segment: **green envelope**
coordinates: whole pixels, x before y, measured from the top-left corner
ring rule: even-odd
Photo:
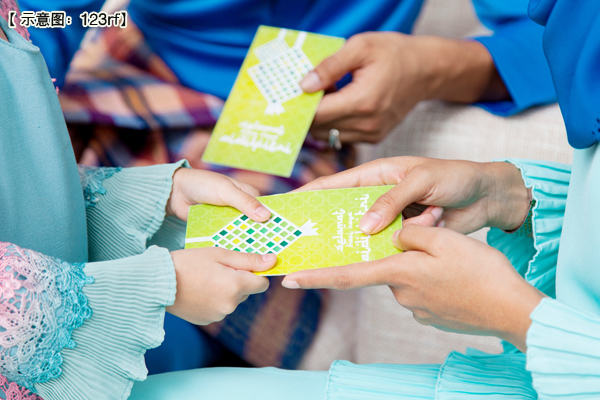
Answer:
[[[342,47],[345,39],[266,26],[260,26],[253,41],[202,158],[205,162],[261,172],[279,176],[289,177],[324,92],[305,94],[299,86],[301,79],[325,58],[333,54]]]
[[[401,215],[389,226],[380,233],[373,235],[367,235],[361,232],[358,226],[360,219],[380,195],[390,190],[393,186],[379,186],[302,192],[260,197],[258,199],[273,212],[270,220],[264,223],[254,222],[234,208],[208,205],[199,205],[190,207],[186,237],[186,248],[221,247],[229,250],[262,254],[275,253],[279,257],[276,266],[270,270],[258,275],[283,275],[302,270],[330,267],[380,259],[400,252],[391,242],[392,233],[402,227]]]

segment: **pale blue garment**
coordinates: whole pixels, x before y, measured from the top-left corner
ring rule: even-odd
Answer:
[[[184,397],[190,399],[304,399],[351,400],[374,399],[384,400],[403,399],[484,399],[488,400],[529,399],[600,399],[600,282],[599,275],[600,213],[597,206],[600,202],[600,153],[597,145],[589,149],[576,151],[572,174],[570,165],[524,160],[507,160],[521,169],[526,186],[531,187],[536,204],[533,210],[533,238],[514,236],[497,229],[491,229],[488,239],[490,244],[505,252],[517,270],[531,283],[553,297],[556,289],[557,299],[545,299],[532,314],[533,322],[527,337],[528,353],[491,355],[471,350],[465,355],[453,351],[442,365],[357,365],[341,361],[334,362],[328,372],[317,372],[312,375],[268,369],[254,370],[210,369],[188,371],[183,375],[176,374],[151,376],[145,381],[134,385],[131,400],[150,399],[170,400]]]
[[[0,41],[0,269],[3,274],[2,315],[13,314],[0,320],[3,336],[12,335],[0,348],[0,373],[9,379],[36,391],[45,399],[127,399],[134,380],[143,380],[147,374],[143,357],[146,350],[162,343],[165,306],[173,303],[176,289],[175,271],[168,249],[182,248],[184,224],[173,218],[165,218],[165,207],[171,193],[173,172],[186,163],[118,170],[94,169],[82,170],[80,177],[55,91],[41,53],[0,19],[0,26],[10,41]],[[6,311],[12,305],[15,311]]]
[[[0,153],[0,218],[2,225],[0,232],[0,241],[8,242],[71,262],[87,262],[87,241],[85,208],[77,166],[56,93],[43,58],[38,48],[28,42],[12,29],[8,29],[5,21],[0,16],[0,23],[10,42],[0,40]],[[55,108],[60,112],[47,112]]]

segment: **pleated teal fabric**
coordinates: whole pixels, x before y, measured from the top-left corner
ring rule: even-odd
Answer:
[[[54,87],[39,49],[21,37],[0,16],[0,26],[10,41],[0,40],[0,189],[1,248],[2,284],[12,284],[12,290],[2,290],[4,312],[9,316],[2,324],[6,339],[2,350],[19,361],[12,364],[12,357],[4,357],[2,373],[10,377],[0,388],[1,397],[16,398],[15,382],[31,386],[45,399],[126,399],[134,380],[144,379],[147,373],[143,357],[146,350],[162,343],[165,306],[173,303],[177,291],[174,267],[168,249],[147,246],[148,239],[160,229],[165,216],[165,206],[170,194],[173,172],[185,163],[120,171],[115,169],[79,172]],[[100,263],[86,263],[89,254],[95,259],[114,260]],[[11,371],[17,371],[21,378],[10,376]],[[27,345],[27,351],[20,353],[21,344]],[[88,254],[88,241],[92,248]]]
[[[179,168],[188,166],[187,161],[183,160],[176,163],[134,168],[126,168],[102,181],[103,193],[96,193],[97,201],[91,206],[87,207],[88,245],[90,261],[112,260],[142,253],[148,246],[148,241],[159,231],[165,219],[165,208],[171,192],[173,174]],[[185,225],[181,223],[176,224],[171,221],[165,233],[169,235],[177,235],[165,240],[183,243],[185,235]],[[179,228],[174,230],[173,225]]]
[[[531,374],[525,370],[525,354],[512,354],[492,355],[469,349],[466,355],[454,352],[449,355],[441,369],[436,389],[435,399],[444,400],[456,400],[482,398],[493,400],[506,400],[510,399],[535,400],[537,395],[532,386]]]
[[[435,389],[440,369],[440,365],[407,365],[375,364],[359,365],[346,361],[336,361],[330,366],[327,388],[327,400],[354,400],[373,399],[382,400],[413,399],[433,399],[435,395]]]
[[[526,160],[509,159],[505,161],[513,164],[519,168],[526,186],[532,188],[533,198],[537,201],[532,211],[533,238],[517,237],[495,228],[490,229],[487,238],[488,244],[503,252],[515,267],[527,281],[549,296],[555,297],[556,267],[571,174],[571,166],[557,163]]]
[[[176,291],[176,280],[174,267],[169,252],[165,249],[153,246],[140,255],[119,260],[85,264],[84,273],[94,277],[94,283],[83,288],[93,313],[92,317],[72,333],[76,348],[63,349],[62,374],[57,378],[35,386],[38,392],[45,400],[85,399],[96,398],[121,400],[128,398],[134,380],[144,380],[147,374],[143,355],[147,349],[157,347],[164,339],[163,325],[165,306],[173,304]]]
[[[584,399],[600,398],[600,316],[576,309],[556,300],[546,299],[534,312],[531,317],[533,322],[528,334],[527,369],[531,371],[535,380],[535,386],[539,393],[539,399],[554,399],[558,398],[573,399]]]

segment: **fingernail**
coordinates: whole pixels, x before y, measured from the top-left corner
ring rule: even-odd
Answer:
[[[260,206],[255,209],[255,213],[258,217],[263,218],[268,218],[271,214],[269,210],[267,208],[263,206]]]
[[[430,212],[434,217],[437,222],[441,217],[443,213],[443,208],[441,207],[434,207]]]
[[[290,281],[283,280],[282,282],[282,286],[289,289],[298,289],[300,288],[299,284],[295,281],[289,280]]]
[[[300,86],[304,92],[314,92],[320,89],[322,84],[321,80],[319,76],[315,71],[311,71],[304,77],[300,83]]]
[[[276,261],[277,257],[275,254],[269,253],[270,254],[266,254],[262,255],[262,258],[263,262],[268,263],[274,263],[272,262]]]
[[[442,228],[444,228],[446,226],[446,222],[443,220],[441,221],[437,224],[437,227]]]
[[[392,241],[395,242],[396,242],[400,232],[400,230],[398,230],[394,232],[392,237]]]
[[[370,233],[380,224],[382,220],[381,216],[374,212],[369,212],[362,218],[359,224],[359,228],[366,233]]]

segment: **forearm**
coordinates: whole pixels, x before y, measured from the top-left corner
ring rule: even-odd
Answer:
[[[479,101],[497,101],[509,99],[510,96],[495,66],[493,58],[485,46],[476,41],[468,40],[458,40],[435,37],[420,37],[431,58],[424,60],[425,67],[430,69],[431,83],[428,98],[463,103],[473,103]]]

